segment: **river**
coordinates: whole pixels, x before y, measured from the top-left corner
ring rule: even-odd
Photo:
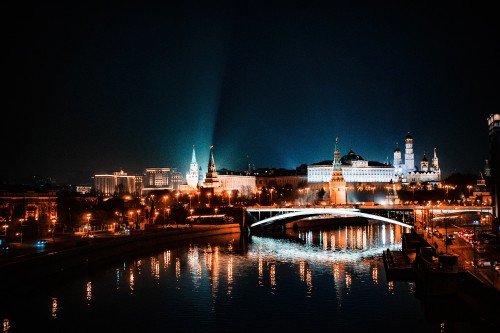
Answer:
[[[318,332],[324,331],[345,332],[393,331],[414,332],[483,332],[492,326],[482,320],[480,314],[455,300],[421,300],[415,293],[415,283],[411,281],[387,281],[382,260],[382,251],[388,248],[392,250],[401,249],[401,236],[405,228],[388,224],[378,223],[365,225],[337,226],[327,230],[287,230],[284,234],[241,237],[237,234],[196,239],[193,243],[172,247],[137,258],[123,258],[122,262],[97,271],[93,271],[55,286],[49,284],[39,292],[21,297],[4,297],[0,307],[4,333],[43,331],[54,332]]]

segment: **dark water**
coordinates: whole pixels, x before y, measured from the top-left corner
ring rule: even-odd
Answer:
[[[172,248],[140,258],[124,258],[121,263],[100,271],[91,273],[56,287],[50,286],[29,297],[3,299],[0,311],[3,322],[3,332],[206,332],[393,332],[476,332],[491,331],[488,324],[466,306],[451,300],[421,300],[415,296],[415,283],[406,281],[387,281],[382,261],[382,251],[388,248],[396,250],[401,248],[402,227],[382,224],[364,226],[343,226],[328,230],[302,231],[290,231],[278,237],[251,236],[248,240],[231,235],[207,239],[197,239],[194,243]]]

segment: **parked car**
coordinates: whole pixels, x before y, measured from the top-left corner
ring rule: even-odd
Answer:
[[[477,265],[479,267],[491,267],[495,264],[493,260],[489,259],[479,259]]]

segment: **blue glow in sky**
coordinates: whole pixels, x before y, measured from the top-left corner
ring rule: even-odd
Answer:
[[[488,157],[487,116],[498,112],[499,70],[499,23],[491,4],[461,3],[395,3],[373,4],[369,1],[341,2],[259,2],[222,4],[168,1],[164,3],[120,4],[56,3],[10,4],[3,13],[2,30],[6,60],[2,64],[2,75],[9,88],[5,91],[3,113],[10,114],[1,131],[4,161],[0,179],[9,180],[37,175],[54,178],[61,182],[90,182],[94,174],[122,169],[130,174],[140,173],[147,167],[172,167],[184,173],[188,171],[193,144],[199,165],[206,171],[210,145],[214,145],[215,162],[218,169],[244,170],[249,162],[256,167],[293,168],[333,158],[334,140],[338,135],[342,156],[351,149],[368,160],[391,163],[396,143],[402,150],[408,130],[414,138],[415,160],[417,166],[424,154],[429,158],[436,147],[444,177],[454,171],[480,174]]]

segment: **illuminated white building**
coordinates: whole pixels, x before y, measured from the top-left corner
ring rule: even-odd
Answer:
[[[405,184],[412,183],[421,183],[425,182],[433,184],[440,184],[441,176],[436,150],[434,148],[434,155],[430,167],[426,156],[421,160],[420,171],[414,164],[413,139],[408,132],[408,134],[405,139],[405,157],[403,161],[401,151],[397,146],[394,152],[394,160],[392,165],[375,161],[367,161],[353,151],[350,151],[340,159],[342,172],[344,178],[347,183],[387,183],[392,182]],[[307,166],[307,180],[308,184],[329,183],[333,170],[333,160],[327,160]]]
[[[236,172],[223,169],[219,171],[218,177],[220,181],[220,185],[223,191],[238,191],[241,196],[249,196],[253,195],[256,191],[256,177],[253,175],[249,175],[245,172]]]
[[[414,162],[413,139],[409,133],[408,133],[405,139],[405,160],[401,161],[401,153],[398,147],[394,150],[394,160],[393,164],[397,178],[396,181],[404,184],[415,183],[428,183],[438,185],[441,180],[441,174],[436,149],[434,147],[434,154],[431,165],[429,167],[429,162],[424,153],[424,155],[420,163],[420,171],[416,166]]]
[[[196,160],[195,149],[193,144],[192,159],[190,165],[189,172],[186,173],[186,179],[187,185],[194,189],[197,189],[200,183],[199,182],[199,175],[200,169]]]

